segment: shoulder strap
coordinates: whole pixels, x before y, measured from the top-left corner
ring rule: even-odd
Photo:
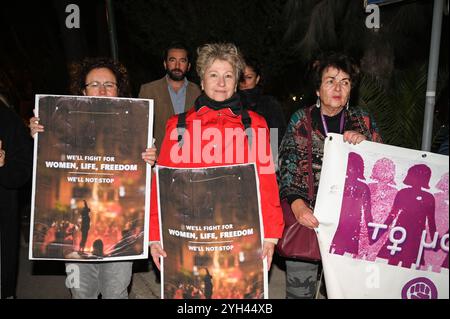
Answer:
[[[311,111],[312,113],[312,109],[311,107],[306,111],[307,125],[307,136],[308,142],[307,140],[308,156],[308,198],[310,201],[310,205],[312,205],[314,197],[314,178],[312,166],[312,116]]]
[[[186,128],[186,116],[187,112],[186,112],[178,114],[178,118],[177,125],[176,124],[177,130],[179,147],[181,148],[183,146],[184,142],[183,138]],[[248,138],[249,145],[251,148],[252,142],[252,141],[251,119],[246,109],[242,109],[242,122],[244,126],[245,132]]]
[[[181,112],[178,116],[177,126],[178,139],[178,143],[180,148],[183,146],[184,142],[184,140],[183,139],[186,128],[186,112],[182,113]]]
[[[249,148],[251,148],[252,144],[252,136],[251,123],[251,119],[248,113],[248,110],[244,108],[243,108],[241,113],[242,117],[242,122],[244,126],[245,132],[248,138]]]

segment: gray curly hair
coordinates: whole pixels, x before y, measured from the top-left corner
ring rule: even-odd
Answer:
[[[245,63],[243,58],[237,46],[232,43],[211,43],[200,46],[197,50],[198,56],[196,64],[196,71],[202,81],[206,71],[216,60],[220,60],[229,62],[233,68],[237,79],[239,79],[245,67]]]

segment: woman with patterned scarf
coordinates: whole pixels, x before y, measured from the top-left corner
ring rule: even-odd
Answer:
[[[328,133],[335,133],[342,134],[345,142],[357,144],[365,140],[381,142],[377,127],[369,114],[357,107],[349,106],[351,91],[358,81],[359,70],[355,63],[348,57],[342,54],[333,53],[324,56],[314,62],[312,67],[313,79],[317,97],[317,104],[300,110],[292,115],[280,147],[279,160],[279,174],[280,198],[288,202],[297,221],[304,226],[311,228],[317,228],[319,224],[313,213],[322,165],[324,142]],[[319,264],[296,259],[286,261],[287,282],[286,287],[287,298],[313,298],[316,290]]]

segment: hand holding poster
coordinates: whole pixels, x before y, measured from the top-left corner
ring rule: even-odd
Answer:
[[[176,169],[159,166],[157,171],[158,189],[160,196],[159,206],[162,243],[167,254],[162,263],[161,297],[169,299],[254,299],[267,298],[267,281],[266,262],[262,260],[262,227],[256,169],[254,164],[195,169]]]
[[[38,134],[35,140],[35,148],[32,209],[30,259],[101,260],[116,260],[146,258],[148,254],[146,240],[148,232],[148,217],[150,189],[150,167],[141,159],[141,153],[151,144],[152,136],[153,109],[151,100],[133,99],[65,96],[37,96],[36,107],[40,121],[45,127],[45,131]]]
[[[320,222],[318,235],[327,286],[327,293],[330,298],[388,298],[421,299],[449,298],[449,274],[448,270],[449,230],[448,189],[449,166],[448,157],[370,142],[364,142],[355,146],[343,142],[340,135],[330,134],[325,143],[325,152],[315,213]]]

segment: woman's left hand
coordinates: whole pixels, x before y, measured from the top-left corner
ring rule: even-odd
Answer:
[[[150,244],[150,252],[153,260],[159,271],[160,269],[160,258],[165,257],[163,258],[167,257],[167,254],[163,249],[160,243],[161,242],[154,242]]]
[[[345,131],[343,135],[344,142],[346,142],[356,145],[360,143],[365,140],[366,140],[366,137],[363,135],[355,131]]]
[[[152,166],[156,163],[157,157],[157,149],[155,148],[149,148],[144,152],[142,154],[142,158],[144,161]]]
[[[262,259],[263,259],[267,257],[268,272],[270,270],[274,252],[275,244],[271,242],[265,241],[263,243]]]

